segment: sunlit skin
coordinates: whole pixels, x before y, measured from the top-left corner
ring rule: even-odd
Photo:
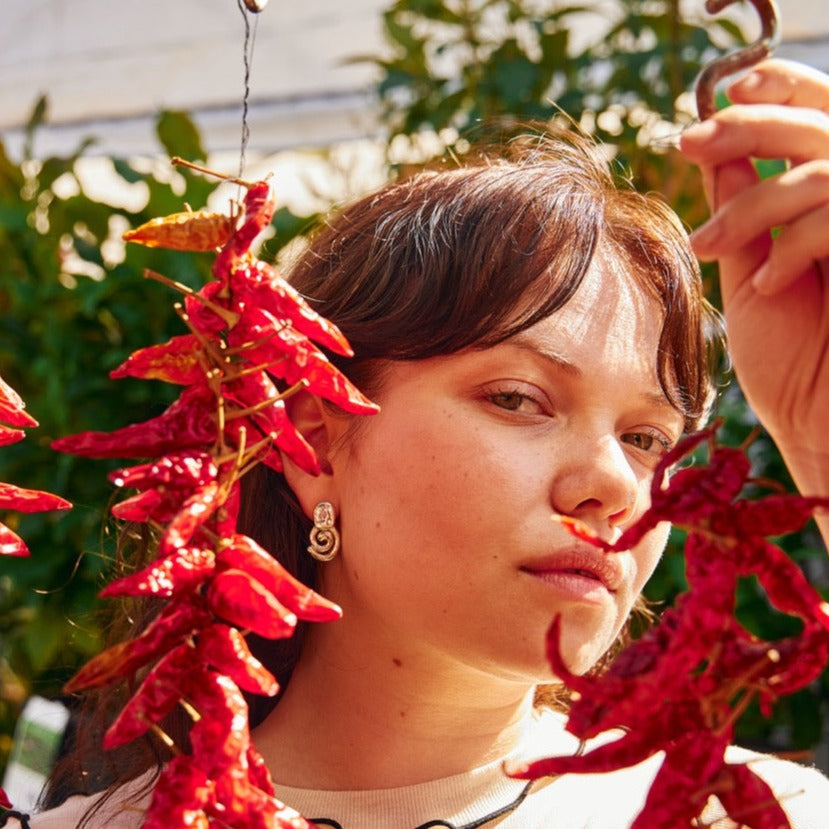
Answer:
[[[586,671],[612,643],[663,550],[668,528],[654,530],[635,550],[617,555],[607,565],[594,549],[579,545],[554,518],[557,513],[580,518],[607,539],[614,538],[646,509],[653,470],[660,457],[681,435],[683,419],[661,392],[655,368],[661,314],[624,271],[602,256],[567,306],[513,339],[495,347],[391,366],[377,398],[383,411],[349,434],[347,421],[326,415],[311,437],[319,444],[324,431],[331,473],[315,479],[288,468],[289,480],[309,513],[317,500],[331,500],[339,514],[343,553],[323,569],[321,591],[344,607],[344,621],[314,628],[285,697],[256,737],[280,782],[312,786],[377,786],[378,774],[393,774],[396,785],[456,772],[507,749],[527,711],[533,685],[552,677],[544,654],[545,633],[555,613],[564,615],[564,653],[575,670]],[[337,760],[371,739],[366,732],[388,744],[382,751],[368,752],[383,767],[364,774]],[[416,768],[411,739],[447,740],[446,752],[432,745],[430,768]],[[405,756],[389,758],[394,734],[408,733]],[[325,756],[314,761],[311,734],[324,735]],[[292,740],[304,746],[298,767]],[[290,757],[290,771],[280,765],[279,756]],[[434,756],[444,757],[445,767],[435,768]]]

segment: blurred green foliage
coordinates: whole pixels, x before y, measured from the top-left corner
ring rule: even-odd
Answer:
[[[52,438],[88,429],[109,430],[159,414],[175,392],[161,384],[109,379],[107,374],[133,350],[182,332],[171,291],[142,277],[145,266],[192,286],[209,277],[210,256],[128,246],[123,260],[108,253],[112,237],[151,218],[202,206],[216,183],[185,170],[173,176],[145,170],[125,159],[111,158],[113,172],[128,185],[146,187],[147,203],[135,212],[95,200],[85,193],[76,167],[89,142],[63,157],[38,158],[35,149],[38,128],[47,115],[43,100],[34,109],[22,160],[13,162],[0,147],[0,374],[21,393],[40,425],[25,442],[0,450],[0,480],[59,493],[75,503],[72,513],[2,517],[24,536],[33,553],[29,560],[0,558],[0,767],[18,709],[29,693],[56,694],[64,680],[101,644],[96,595],[115,552],[114,530],[104,518],[113,493],[105,473],[118,464],[57,455],[48,448]],[[741,32],[727,21],[686,21],[676,0],[610,0],[602,6],[606,29],[593,37],[583,37],[583,14],[596,6],[525,0],[397,0],[382,14],[389,54],[367,57],[379,70],[378,92],[392,145],[427,129],[441,133],[449,155],[463,153],[484,131],[502,141],[528,122],[566,117],[614,148],[618,169],[642,189],[663,194],[690,227],[702,222],[707,212],[698,174],[671,148],[671,139],[692,116],[686,96],[701,65],[729,45],[743,42]],[[812,749],[816,743],[829,696],[829,673],[818,685],[787,699],[769,721],[752,709],[740,723],[740,739],[746,743],[784,749]],[[156,122],[161,153],[204,160],[199,132],[185,113],[163,111]],[[764,637],[782,636],[789,621],[769,613],[761,589],[748,581],[740,587],[739,613],[744,622]],[[663,561],[647,590],[651,600],[668,603],[685,586],[680,533],[674,533]],[[720,396],[717,413],[726,419],[720,438],[731,445],[741,443],[757,424],[737,388],[732,386]],[[825,555],[813,528],[785,540],[786,549],[817,579],[825,578]],[[789,482],[775,447],[761,434],[750,448],[757,476]],[[306,227],[308,222],[284,209],[275,216],[272,252]],[[714,273],[705,271],[711,299],[718,300]]]

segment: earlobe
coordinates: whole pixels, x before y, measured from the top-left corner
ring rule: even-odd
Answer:
[[[303,469],[291,460],[286,454],[282,453],[285,478],[298,499],[305,514],[310,518],[316,504],[323,500],[337,504],[332,471],[329,455],[334,436],[332,432],[333,424],[332,416],[325,411],[324,404],[320,398],[301,390],[286,401],[287,410],[291,421],[296,429],[313,449],[319,461],[320,472],[317,476]]]

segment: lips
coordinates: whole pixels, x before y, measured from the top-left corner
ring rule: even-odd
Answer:
[[[603,552],[593,547],[585,546],[575,546],[558,551],[554,554],[530,561],[520,566],[520,570],[536,575],[562,573],[578,575],[594,579],[602,584],[609,592],[615,592],[623,583],[625,575],[622,563],[617,554]]]

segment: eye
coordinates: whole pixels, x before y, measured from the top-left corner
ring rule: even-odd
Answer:
[[[541,402],[534,396],[516,388],[504,388],[491,391],[485,393],[486,399],[501,410],[519,412],[529,414],[540,414],[544,412],[544,408]]]
[[[626,433],[621,436],[621,440],[636,448],[649,453],[656,453],[661,455],[668,451],[672,448],[672,442],[666,436],[655,430]]]

